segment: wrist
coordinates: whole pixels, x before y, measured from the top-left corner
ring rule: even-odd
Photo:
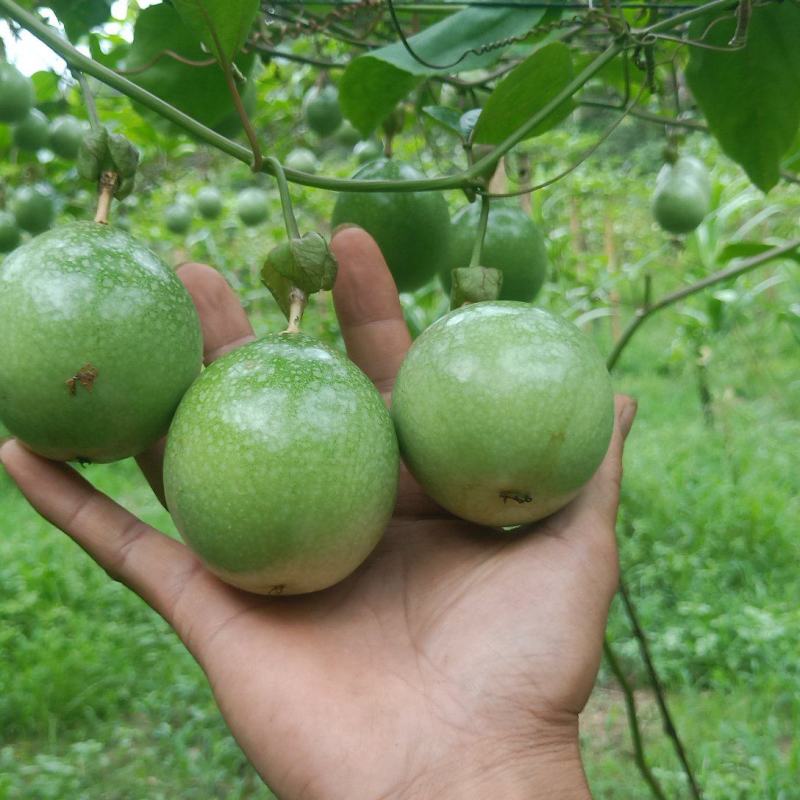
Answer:
[[[562,734],[537,741],[495,743],[485,742],[453,754],[425,772],[395,794],[388,796],[393,800],[485,800],[489,798],[502,798],[506,800],[592,800],[582,765],[576,728],[574,735],[566,736]]]

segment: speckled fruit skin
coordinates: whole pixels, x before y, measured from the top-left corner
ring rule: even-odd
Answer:
[[[193,213],[192,209],[187,205],[183,203],[176,203],[166,207],[164,217],[166,227],[172,232],[178,234],[184,234],[190,229],[192,221]]]
[[[33,451],[56,460],[84,459],[104,463],[137,454],[165,433],[178,402],[201,368],[202,340],[197,314],[187,291],[172,271],[157,256],[121,230],[84,220],[44,233],[11,253],[0,266],[0,419]]]
[[[676,234],[686,234],[696,229],[710,210],[710,182],[707,170],[699,160],[691,157],[684,157],[677,160],[674,165],[665,164],[658,176],[652,202],[652,212],[657,223],[666,231]]]
[[[338,100],[338,92],[335,87],[330,85],[322,88],[313,87],[306,93],[303,103],[303,111],[306,123],[310,129],[322,137],[330,135],[337,131],[342,123],[342,116]]]
[[[30,152],[35,152],[44,147],[48,144],[49,130],[49,120],[39,109],[31,109],[27,116],[14,126],[12,136],[14,144],[21,149]]]
[[[209,220],[218,218],[222,211],[223,203],[222,196],[218,190],[212,186],[207,186],[200,189],[196,196],[196,201],[197,207],[202,217]]]
[[[32,185],[19,187],[12,197],[11,206],[19,227],[33,234],[41,233],[49,228],[55,218],[55,203],[53,189],[48,184],[36,184]]]
[[[532,301],[545,281],[549,265],[543,236],[528,214],[517,207],[493,203],[490,208],[488,224],[480,264],[485,267],[497,269],[504,274],[499,300]],[[480,213],[479,203],[473,203],[457,212],[453,218],[450,252],[446,268],[439,275],[448,295],[451,288],[453,269],[469,266],[479,223]]]
[[[170,429],[165,458],[165,487],[168,506],[182,537],[216,575],[235,586],[260,594],[295,594],[321,590],[345,578],[369,555],[381,536],[394,508],[399,462],[397,443],[390,416],[378,392],[359,369],[336,351],[303,334],[274,334],[242,347],[212,364],[186,393]]]
[[[15,218],[13,214],[7,211],[0,211],[0,253],[10,252],[17,247],[20,241],[20,232]]]
[[[49,127],[48,138],[48,146],[58,156],[65,159],[76,159],[85,130],[83,123],[74,117],[66,115],[54,119]]]
[[[268,216],[268,196],[263,190],[256,187],[253,187],[242,190],[238,195],[236,201],[236,210],[239,217],[244,224],[248,226],[255,226],[260,224],[266,220]]]
[[[0,65],[0,122],[7,123],[17,122],[25,118],[32,107],[35,99],[35,93],[32,81],[20,72],[12,65],[3,61]]]
[[[592,342],[570,323],[543,310],[519,302],[497,301],[477,303],[457,309],[434,323],[413,344],[401,368],[394,388],[392,411],[403,458],[412,472],[435,501],[462,519],[497,528],[533,522],[551,514],[571,500],[595,472],[608,447],[613,425],[613,394],[607,369]]]
[[[342,192],[337,197],[332,218],[332,226],[348,223],[356,224],[366,230],[377,242],[393,275],[399,291],[411,291],[425,284],[440,270],[447,257],[450,235],[450,224],[448,208],[443,196],[436,192],[378,192],[372,193]],[[382,158],[364,165],[352,177],[361,180],[415,180],[425,177],[414,168],[399,161]]]

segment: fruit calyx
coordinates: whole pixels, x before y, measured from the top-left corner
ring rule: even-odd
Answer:
[[[453,309],[471,303],[498,299],[502,287],[503,273],[497,269],[476,265],[452,270],[452,281],[450,301]]]
[[[456,268],[452,270],[452,281],[450,301],[452,309],[474,302],[497,300],[501,291],[503,279],[503,271],[493,268],[480,266],[483,253],[483,247],[489,218],[490,200],[488,194],[481,194],[481,208],[479,221],[469,266],[464,268]]]
[[[309,232],[301,236],[293,236],[270,251],[261,272],[262,281],[273,296],[289,322],[286,333],[299,333],[299,326],[309,295],[319,291],[332,289],[338,268],[337,261],[324,237],[316,232]]]
[[[119,134],[110,134],[105,127],[101,126],[87,132],[80,146],[77,158],[78,173],[85,179],[99,183],[101,191],[105,188],[108,193],[117,199],[125,199],[133,190],[136,170],[139,162],[139,152],[126,137]],[[112,187],[109,173],[114,175]]]

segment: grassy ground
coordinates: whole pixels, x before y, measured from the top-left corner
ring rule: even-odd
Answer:
[[[797,373],[797,344],[768,311],[714,339],[706,378],[712,398],[710,425],[701,411],[696,370],[685,360],[673,363],[668,355],[677,320],[668,316],[653,323],[624,356],[617,387],[638,397],[641,411],[627,453],[621,552],[623,568],[669,690],[670,700],[708,800],[739,798],[799,798],[800,744],[792,735],[800,726],[800,673],[795,649],[800,622],[800,539],[796,536],[800,509],[800,384]],[[35,516],[0,473],[0,799],[83,798],[90,800],[270,798],[219,719],[203,675],[159,618],[91,563],[85,554]],[[625,800],[647,796],[633,763],[622,701],[605,672],[583,720],[584,753],[596,797]],[[633,639],[619,607],[614,607],[609,632],[639,690],[645,733],[655,774],[673,797],[685,796],[680,773],[645,687]],[[170,531],[170,522],[130,463],[87,469],[89,477],[151,523]]]

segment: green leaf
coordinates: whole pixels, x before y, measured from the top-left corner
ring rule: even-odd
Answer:
[[[442,127],[461,136],[462,132],[460,126],[460,113],[454,109],[442,106],[426,106],[422,108],[423,112]]]
[[[120,62],[127,56],[130,48],[130,43],[120,36],[110,34],[105,31],[102,35],[95,33],[89,34],[89,48],[92,59],[112,69],[116,69],[120,66]]]
[[[574,78],[569,49],[564,43],[554,42],[535,52],[507,75],[496,87],[486,102],[473,134],[473,142],[487,144],[499,144],[551,101]],[[539,135],[553,127],[573,110],[574,104],[570,98],[548,114],[525,138],[531,138]]]
[[[209,61],[209,54],[203,51],[193,35],[182,22],[174,7],[164,4],[149,7],[140,12],[134,30],[134,38],[125,63],[128,78],[206,125],[215,126],[235,111],[222,70],[217,63],[201,66],[183,63],[164,53],[171,51],[192,62]],[[253,54],[239,56],[236,62],[243,74],[248,75],[254,58]]]
[[[50,71],[37,71],[30,77],[34,84],[37,103],[40,104],[56,100],[59,96],[59,76]]]
[[[428,64],[419,63],[399,41],[352,60],[344,73],[339,85],[339,97],[344,116],[366,137],[424,77],[444,72],[462,71],[487,68],[500,59],[508,44],[499,45],[510,37],[522,35],[539,22],[546,12],[543,8],[481,8],[464,9],[431,26],[408,40],[413,51]],[[483,53],[482,47],[493,45]]]
[[[738,241],[726,245],[717,257],[718,262],[723,264],[735,259],[746,258],[759,255],[772,249],[778,245],[763,242],[747,241]],[[791,259],[800,263],[800,250],[783,254],[778,258],[784,258]]]
[[[467,111],[462,114],[459,119],[459,125],[462,135],[465,140],[469,138],[477,124],[477,123],[482,113],[482,108],[475,108]]]
[[[766,192],[779,181],[780,160],[794,141],[800,123],[800,6],[788,3],[754,8],[748,30],[746,47],[728,53],[693,47],[686,71],[689,86],[706,118],[711,131],[727,154],[742,166],[754,184]],[[731,17],[712,25],[709,16],[696,20],[690,27],[690,38],[699,39],[707,32],[703,43],[726,48],[735,30],[735,20]]]
[[[214,55],[221,64],[229,63],[239,51],[247,38],[259,7],[259,0],[171,0],[186,25],[205,46],[208,51]]]
[[[49,7],[63,24],[68,38],[73,42],[77,42],[93,28],[107,22],[111,15],[112,0],[81,0],[77,2],[73,0],[48,0],[37,4]]]

